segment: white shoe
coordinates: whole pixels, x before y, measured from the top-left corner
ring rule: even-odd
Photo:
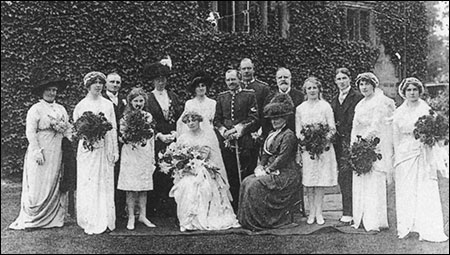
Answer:
[[[326,222],[325,221],[322,215],[318,215],[320,216],[316,216],[316,221],[318,225],[322,225]]]
[[[352,216],[342,216],[339,221],[347,223],[352,221]]]

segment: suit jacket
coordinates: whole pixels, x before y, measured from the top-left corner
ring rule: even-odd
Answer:
[[[124,101],[126,102],[126,97],[119,93],[118,96],[118,105],[115,105],[113,102],[114,111],[117,125],[119,125],[121,119],[123,115],[123,113],[125,109],[126,104],[125,105]],[[112,102],[112,101],[106,93],[106,89],[102,92],[102,96]],[[119,129],[117,129],[118,131],[119,133]]]
[[[152,92],[149,93],[148,97],[147,112],[151,113],[154,121],[155,121],[155,134],[159,133],[166,134],[170,134],[171,132],[176,130],[176,122],[182,114],[183,109],[183,105],[176,94],[171,91],[167,91],[168,96],[171,102],[169,109],[171,113],[169,115],[169,119],[165,119],[162,109]],[[156,154],[166,148],[166,144],[155,138],[155,152]]]
[[[290,115],[288,118],[287,123],[287,127],[293,131],[295,134],[295,111],[296,107],[302,103],[304,99],[304,95],[301,91],[291,87],[291,89],[288,94],[291,98],[294,104],[294,114]],[[269,119],[266,119],[269,128],[265,129],[266,133],[263,133],[266,138],[268,134],[273,129],[272,125]],[[272,91],[271,95],[267,98],[267,102],[264,104],[266,105],[269,103],[276,94],[280,93],[277,87],[277,90]]]
[[[334,114],[336,125],[337,133],[335,146],[334,146],[338,163],[341,159],[343,148],[344,143],[350,146],[351,133],[352,129],[352,125],[355,112],[355,108],[357,104],[363,97],[361,93],[352,88],[341,105],[339,101],[339,94],[332,99],[331,104]]]
[[[268,127],[267,123],[264,119],[263,110],[268,97],[270,96],[270,89],[267,83],[261,81],[257,79],[254,79],[244,87],[246,89],[253,90],[255,94],[258,107],[258,114],[259,120],[257,124],[252,128],[251,132],[254,132],[258,130],[260,126],[262,127],[263,131],[267,129]],[[270,125],[270,120],[269,123]]]

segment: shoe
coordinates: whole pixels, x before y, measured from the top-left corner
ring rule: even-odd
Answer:
[[[348,223],[352,222],[352,216],[342,216],[339,221],[344,223]]]
[[[138,221],[142,223],[148,227],[152,228],[157,226],[154,224],[146,218],[145,217],[143,218],[139,218]]]
[[[335,226],[336,227],[340,227],[351,226],[353,222],[354,221],[346,222],[339,221]]]
[[[128,230],[134,230],[135,226],[135,221],[134,219],[132,220],[128,220],[127,227]]]
[[[311,225],[312,224],[314,223],[315,219],[314,217],[310,216],[309,216],[307,220],[307,224]]]
[[[321,216],[317,216],[316,218],[316,221],[318,225],[322,225],[325,224],[325,220],[324,220],[323,216],[319,215]]]

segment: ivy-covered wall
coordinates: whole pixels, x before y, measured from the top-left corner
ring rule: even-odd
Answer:
[[[376,15],[375,24],[376,32],[384,46],[386,54],[391,55],[391,61],[398,67],[401,63],[407,71],[403,73],[408,77],[415,77],[423,81],[427,76],[428,37],[430,32],[431,27],[427,20],[426,9],[423,1],[377,1],[374,10]],[[401,60],[394,56],[396,53],[400,54]]]
[[[25,135],[25,118],[28,109],[39,99],[30,93],[31,84],[30,73],[35,66],[41,66],[63,76],[73,84],[57,97],[71,115],[75,104],[87,94],[81,83],[84,75],[93,70],[104,72],[118,71],[122,75],[123,93],[127,93],[132,86],[141,85],[148,91],[152,90],[151,84],[142,75],[142,68],[145,63],[158,60],[165,55],[170,55],[174,63],[173,71],[169,81],[169,89],[175,90],[185,101],[191,96],[186,92],[185,87],[192,72],[197,69],[204,69],[213,75],[214,83],[209,94],[214,97],[226,87],[222,77],[229,67],[237,68],[240,60],[245,57],[253,59],[257,76],[274,87],[277,67],[284,66],[292,70],[294,86],[300,89],[304,80],[311,74],[323,80],[325,90],[324,97],[328,100],[337,91],[333,82],[334,70],[338,67],[345,66],[351,69],[354,75],[372,69],[378,55],[378,49],[364,43],[341,40],[339,18],[342,13],[335,7],[319,2],[290,2],[290,39],[283,39],[276,33],[227,34],[213,31],[205,20],[210,10],[199,8],[196,1],[173,2],[169,1],[136,2],[128,1],[116,1],[97,2],[93,1],[23,2],[1,1],[1,56],[2,174],[21,173],[27,142]]]

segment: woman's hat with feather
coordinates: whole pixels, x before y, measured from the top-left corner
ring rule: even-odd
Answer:
[[[145,65],[143,71],[143,76],[151,80],[152,80],[159,77],[167,77],[170,75],[172,66],[172,61],[170,57],[171,56],[166,56],[165,58],[157,62],[152,63],[148,64]]]
[[[274,118],[285,117],[290,115],[294,113],[294,106],[293,102],[291,98],[288,94],[281,93],[277,93],[271,100],[264,108],[264,117],[269,118]]]
[[[44,90],[49,87],[57,87],[59,92],[65,89],[70,83],[68,81],[61,79],[50,71],[44,71],[41,67],[37,67],[32,70],[32,72],[30,76],[30,81],[33,86],[32,89],[32,93],[41,97]]]

